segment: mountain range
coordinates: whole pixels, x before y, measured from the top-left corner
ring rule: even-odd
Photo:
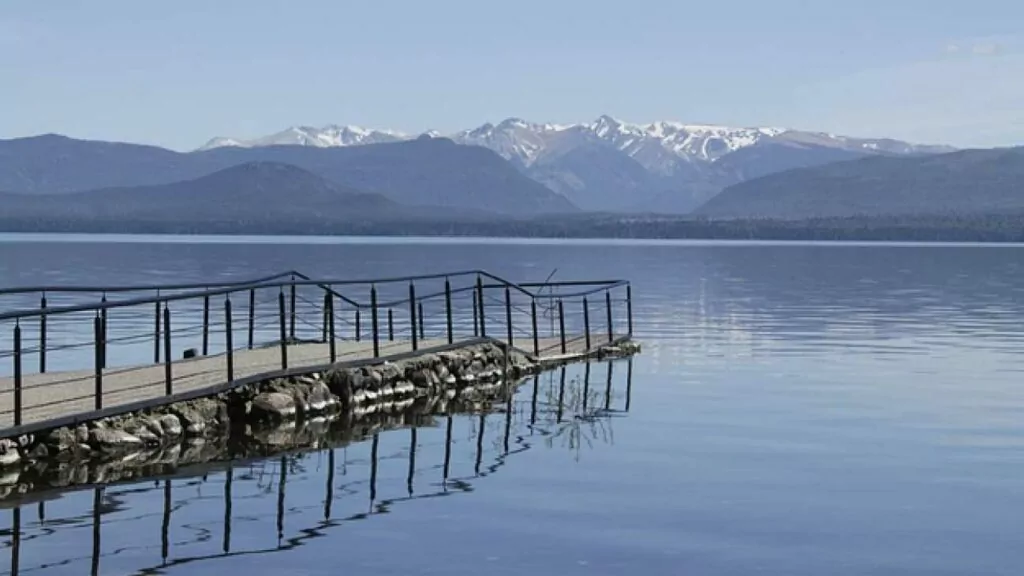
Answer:
[[[223,147],[184,154],[157,147],[123,143],[77,140],[56,134],[0,141],[0,191],[23,195],[63,194],[117,188],[147,187],[192,181],[228,168],[255,162],[285,164],[352,191],[381,194],[399,205],[444,208],[450,213],[483,212],[514,217],[578,211],[569,200],[522,174],[498,155],[482,147],[461,146],[442,138],[426,138],[383,144],[343,147],[268,146],[255,148]],[[300,188],[287,186],[277,177],[265,186],[280,185],[283,200]],[[7,207],[0,207],[0,217],[11,206],[9,197]],[[311,184],[308,179],[302,181],[303,186]]]
[[[456,143],[484,147],[496,152],[527,176],[553,190],[586,211],[688,213],[728,186],[772,173],[871,156],[911,156],[951,152],[952,147],[912,144],[890,139],[854,138],[832,134],[769,127],[741,128],[662,121],[645,124],[626,123],[606,115],[588,123],[566,124],[535,123],[516,118],[444,135]],[[329,125],[324,127],[297,126],[254,140],[218,137],[208,141],[200,151],[222,148],[257,148],[270,146],[345,147],[441,136],[433,131],[416,136],[391,130],[376,130],[350,126]]]
[[[913,215],[957,217],[1024,213],[1024,147],[1011,148],[964,150],[945,154],[915,157],[896,157],[878,156],[773,174],[731,186],[696,210],[698,216],[717,219],[761,219],[802,220],[824,218],[864,217],[868,218]]]
[[[689,221],[744,219],[804,220],[818,218],[1024,214],[1024,149],[955,150],[882,139],[861,139],[773,128],[740,129],[661,122],[645,125],[626,124],[604,116],[593,123],[573,125],[533,124],[515,118],[444,137],[432,132],[412,138],[404,134],[347,127],[298,128],[252,142],[216,140],[196,151],[182,152],[138,144],[81,140],[54,134],[0,141],[0,220],[7,222],[189,222],[215,224],[218,230],[230,230],[233,222],[259,229],[290,222],[286,229],[297,230],[304,221],[330,231],[335,223],[433,221],[438,222],[546,219],[574,226],[587,219],[621,223],[665,221],[686,210]]]
[[[193,180],[154,185],[110,188],[61,194],[43,194],[21,195],[9,193],[0,194],[4,216],[12,219],[35,220],[66,220],[160,222],[212,222],[226,221],[254,224],[282,221],[300,221],[311,222],[375,217],[383,213],[395,214],[402,210],[400,205],[380,194],[360,192],[337,184],[295,166],[270,162],[251,162],[227,168]]]

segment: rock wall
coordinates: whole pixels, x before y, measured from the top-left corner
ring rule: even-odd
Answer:
[[[375,412],[357,416],[341,412],[317,417],[304,421],[287,421],[271,427],[246,427],[243,434],[236,435],[227,432],[185,438],[180,441],[153,445],[145,445],[137,450],[99,453],[85,460],[65,459],[50,459],[25,462],[20,466],[0,470],[0,502],[20,502],[46,496],[47,492],[172,475],[200,475],[224,469],[228,463],[253,458],[262,458],[325,447],[341,447],[366,440],[376,433],[413,426],[436,426],[434,409],[460,411],[465,407],[459,404],[418,402],[403,412]]]
[[[489,401],[509,383],[554,366],[585,359],[581,357],[558,358],[537,363],[519,352],[489,343],[360,367],[341,367],[324,372],[272,380],[236,387],[217,395],[108,418],[13,439],[0,439],[0,487],[21,469],[37,469],[48,464],[134,460],[143,457],[163,462],[167,453],[179,455],[212,439],[251,438],[262,429],[271,429],[295,421],[303,422],[318,418],[341,419],[350,423],[377,414],[403,414],[414,408],[417,415],[443,412],[451,404],[466,408]],[[639,352],[639,345],[630,342],[595,350],[591,356],[601,358],[631,355]]]

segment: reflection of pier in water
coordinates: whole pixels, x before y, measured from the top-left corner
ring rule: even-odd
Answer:
[[[276,456],[243,464],[227,462],[220,466],[221,489],[216,496],[202,495],[201,488],[217,482],[208,475],[128,482],[122,490],[117,486],[94,486],[91,509],[84,514],[61,518],[46,518],[46,502],[14,507],[10,512],[11,526],[0,531],[11,554],[10,574],[37,573],[90,560],[92,575],[99,574],[103,557],[156,547],[142,544],[116,547],[104,543],[103,525],[113,522],[137,522],[152,515],[144,514],[114,521],[109,515],[131,509],[130,497],[162,492],[159,563],[136,569],[136,574],[152,574],[166,568],[214,558],[265,554],[297,548],[309,540],[326,536],[329,529],[391,511],[395,505],[416,500],[442,498],[473,491],[473,481],[499,471],[510,457],[533,448],[531,438],[540,437],[549,449],[558,441],[578,459],[582,448],[593,448],[595,441],[611,442],[610,419],[630,409],[632,381],[632,360],[608,362],[604,384],[591,382],[591,365],[586,363],[582,378],[567,381],[566,367],[549,374],[542,393],[541,376],[533,377],[531,385],[509,394],[502,410],[444,417],[445,433],[443,455],[439,462],[417,469],[425,460],[419,435],[425,428],[408,427],[408,444],[401,456],[408,460],[404,496],[378,499],[378,468],[381,461],[397,457],[379,455],[381,434],[398,435],[401,430],[374,433],[370,441],[370,460],[348,460],[347,447]],[[232,548],[232,526],[240,521],[261,526],[261,516],[234,514],[233,509],[240,497],[232,492],[240,484],[258,487],[259,492],[241,499],[262,499],[276,492],[276,546],[239,551]],[[303,473],[305,458],[313,454],[327,457],[321,515],[315,524],[298,530],[295,536],[285,537],[287,517],[315,508],[311,506],[287,507],[288,477]],[[61,549],[46,542],[48,537],[87,527],[91,529],[91,555],[52,560],[32,567],[20,566],[22,552],[30,546],[48,547],[50,551]],[[172,543],[172,521],[176,512],[197,501],[202,504],[212,499],[220,500],[223,512],[218,530],[191,523],[178,527],[194,531],[196,537]],[[472,476],[453,476],[454,423],[457,417],[469,420],[475,444],[475,457]],[[369,501],[366,510],[335,518],[335,506],[340,497],[359,495],[364,489]],[[220,538],[220,552],[171,558],[171,550]],[[618,363],[625,364],[625,385],[620,409],[613,408],[613,377]],[[500,431],[493,440],[496,452],[489,464],[483,464],[488,423],[500,418]],[[367,479],[337,484],[338,475],[346,476],[352,466],[367,466]],[[174,488],[195,487],[199,496],[174,501]],[[424,475],[439,474],[439,482],[427,482],[428,491],[417,492],[418,479],[422,490]],[[25,518],[35,507],[34,522]],[[151,481],[154,487],[141,488]]]

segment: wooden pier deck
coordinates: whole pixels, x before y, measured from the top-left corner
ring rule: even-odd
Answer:
[[[95,411],[96,374],[94,370],[78,370],[27,375],[22,378],[22,426]],[[102,370],[103,409],[112,408],[148,401],[158,401],[165,397],[165,364],[147,364]],[[175,360],[171,363],[173,394],[207,389],[227,382],[227,354]],[[281,371],[281,350],[279,346],[233,351],[234,381],[265,375],[271,376]],[[300,371],[330,364],[330,346],[326,343],[300,343],[287,345],[288,369]],[[341,365],[374,359],[373,342],[337,341],[335,345],[336,363]],[[0,378],[0,430],[14,426],[13,377]],[[378,362],[382,362],[392,357],[413,352],[411,341],[380,341]],[[538,340],[541,360],[562,355],[561,338],[543,338]],[[586,352],[585,337],[581,335],[566,338],[566,355],[581,355]],[[429,339],[418,343],[417,352],[424,353],[450,346],[446,339]]]

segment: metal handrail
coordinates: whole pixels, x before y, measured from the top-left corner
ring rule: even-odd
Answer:
[[[121,300],[57,307],[37,308],[0,313],[0,321],[5,321],[78,312],[97,311],[156,303],[164,303],[230,294],[247,290],[307,286],[317,286],[343,298],[351,305],[361,308],[371,308],[372,304],[365,304],[343,296],[332,287],[336,286],[369,285],[412,282],[419,280],[434,280],[468,276],[486,277],[501,284],[490,286],[514,289],[532,298],[537,298],[537,294],[518,284],[481,270],[474,270],[441,274],[419,275],[373,279],[311,279],[297,272],[274,275],[272,280],[259,279],[244,282],[216,284],[214,288],[207,288],[208,284],[202,286],[206,289],[172,294],[157,295]],[[559,299],[579,297],[630,284],[624,280],[582,282],[578,281],[566,285],[586,285],[597,286],[592,289],[569,294],[558,294]],[[157,290],[154,286],[138,286],[132,287],[113,287],[128,291]],[[293,275],[301,279],[281,281],[280,277]],[[387,303],[392,306],[408,303],[408,299]],[[563,282],[550,282],[544,286],[560,286]],[[457,289],[466,292],[476,287]],[[169,290],[168,285],[162,285],[164,290]],[[12,290],[29,290],[26,288],[17,288]],[[56,287],[49,287],[52,292]],[[15,293],[8,290],[7,294]]]
[[[112,293],[137,291],[196,290],[207,288],[250,284],[260,282],[267,282],[293,275],[300,275],[295,271],[288,271],[264,277],[240,281],[168,284],[92,286],[86,285],[63,285],[31,286],[0,288],[0,296],[39,292],[52,294],[65,293],[74,293],[103,292]]]

